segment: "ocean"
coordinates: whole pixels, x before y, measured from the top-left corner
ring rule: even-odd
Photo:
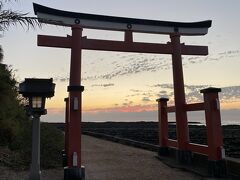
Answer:
[[[105,122],[109,121],[116,122],[129,122],[144,121],[148,122],[151,121],[155,122],[158,121],[157,116],[158,118],[157,111],[145,111],[143,112],[107,112],[89,113],[83,112],[83,114],[82,121],[87,122]],[[240,109],[231,109],[229,110],[221,110],[221,121],[222,125],[228,125],[232,124],[236,125],[240,125]],[[60,112],[56,113],[52,112],[51,112],[50,108],[47,115],[41,117],[41,121],[48,122],[65,122],[65,118],[64,109]],[[197,122],[201,124],[205,124],[205,116],[204,111],[196,111],[192,112],[188,112],[188,122]],[[175,113],[169,113],[168,116],[169,122],[175,122]]]

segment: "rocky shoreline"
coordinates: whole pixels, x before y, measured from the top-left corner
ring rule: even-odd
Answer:
[[[104,122],[100,123],[90,122],[84,122],[82,126],[82,131],[89,131],[99,133],[103,133],[109,135],[133,140],[158,145],[158,122]],[[240,125],[224,125],[223,127],[224,147],[226,156],[236,158],[240,158]],[[189,125],[190,142],[194,143],[203,144],[207,144],[206,135],[206,126],[198,124],[200,125]],[[174,123],[169,123],[169,138],[176,139],[176,127]]]

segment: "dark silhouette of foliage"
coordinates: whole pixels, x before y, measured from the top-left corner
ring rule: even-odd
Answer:
[[[14,77],[14,72],[12,68],[2,63],[3,59],[3,50],[0,44],[0,153],[2,149],[8,149],[9,153],[9,158],[4,164],[1,160],[0,164],[2,164],[17,168],[17,169],[28,168],[30,164],[31,158],[31,120],[27,116],[24,107],[25,101],[19,96],[18,91],[18,83]],[[63,148],[63,133],[59,130],[54,127],[51,127],[47,124],[43,124],[41,128],[41,160],[43,168],[50,168],[58,166],[61,166],[61,151]],[[3,9],[4,4],[10,2],[10,0],[0,0],[0,31],[7,31],[10,26],[20,24],[22,27],[33,28],[41,26],[41,24],[37,22],[37,18],[31,17],[26,17],[27,13],[21,13],[16,11],[8,10]]]
[[[62,131],[58,129],[54,126],[52,126],[46,123],[41,123],[41,146],[40,144],[41,152],[41,166],[44,168],[50,168],[57,167],[62,165],[62,155],[61,151],[64,147],[64,136]]]
[[[28,17],[27,14],[29,13],[23,13],[16,11],[14,11],[10,9],[3,9],[5,3],[9,2],[11,0],[4,0],[6,1],[1,0],[0,3],[0,31],[4,31],[8,30],[8,29],[11,25],[15,25],[19,24],[23,27],[31,28],[35,28],[36,26],[40,26],[42,25],[38,22],[37,18],[33,17]]]
[[[17,91],[17,87],[18,83],[14,78],[14,74],[11,68],[4,64],[0,64],[0,129],[0,152],[2,147],[7,147],[10,151],[14,152],[14,156],[9,156],[11,164],[7,165],[17,168],[28,168],[31,160],[31,120],[26,115],[23,104],[22,104]],[[46,123],[41,123],[41,168],[52,168],[57,166],[61,166],[61,151],[63,148],[64,142],[63,133],[55,127],[51,126]]]
[[[2,63],[3,57],[3,51],[1,45],[0,47],[0,63]]]

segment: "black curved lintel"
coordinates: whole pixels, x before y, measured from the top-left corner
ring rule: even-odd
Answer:
[[[88,14],[84,13],[80,13],[65,11],[47,7],[34,3],[33,3],[35,15],[38,11],[39,12],[67,17],[76,18],[80,17],[86,19],[101,21],[118,22],[122,23],[135,24],[154,25],[168,26],[177,27],[211,27],[212,20],[209,20],[197,22],[181,22],[161,21],[153,20],[141,19],[129,18],[123,17],[119,17],[102,15]]]
[[[207,33],[207,28],[211,27],[212,21],[210,20],[203,21],[197,22],[182,22],[162,21],[156,20],[140,19],[134,18],[120,17],[101,15],[81,13],[66,11],[51,8],[34,3],[33,2],[34,12],[40,19],[47,16],[42,16],[43,14],[58,17],[55,22],[57,24],[61,25],[61,19],[62,21],[62,25],[71,26],[65,22],[64,23],[64,18],[73,19],[71,23],[76,24],[76,20],[81,26],[81,20],[88,21],[96,21],[104,23],[115,23],[123,25],[124,23],[124,28],[128,29],[130,25],[134,28],[135,26],[135,31],[151,32],[151,28],[154,29],[153,32],[156,31],[155,33],[161,33],[161,30],[158,30],[158,28],[171,28],[162,32],[166,34],[171,33],[178,32],[187,35],[203,35]],[[85,24],[82,26],[86,26],[86,28],[103,29],[105,28],[92,25]],[[54,24],[54,20],[50,18],[48,22]],[[113,29],[116,30],[126,30],[121,27],[117,27],[120,29]],[[190,28],[195,30],[188,31]],[[109,25],[109,29],[111,30],[111,25]],[[105,29],[108,29],[106,26]],[[203,30],[204,27],[204,32]],[[198,30],[195,29],[200,29]]]

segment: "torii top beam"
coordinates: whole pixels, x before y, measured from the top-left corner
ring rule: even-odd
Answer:
[[[167,34],[178,33],[181,35],[185,35],[189,36],[196,35],[204,35],[208,33],[208,29],[211,25],[212,21],[210,20],[203,21],[197,22],[180,22],[160,21],[154,20],[140,19],[121,17],[109,16],[90,14],[72,12],[55,9],[44,6],[34,3],[33,4],[35,13],[41,22],[58,25],[67,26],[72,26],[75,24],[79,24],[82,28],[99,29],[110,30],[125,31],[130,30],[134,32],[148,33]]]

